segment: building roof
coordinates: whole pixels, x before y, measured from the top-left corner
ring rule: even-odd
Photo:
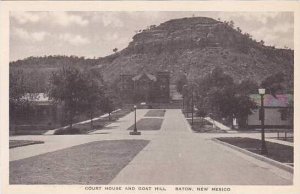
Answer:
[[[269,94],[265,94],[267,95],[264,95],[264,106],[267,107],[290,107],[294,105],[292,105],[293,99],[293,95],[291,94],[280,94],[275,96]],[[251,94],[250,97],[257,105],[257,106],[261,106],[261,96],[258,94]]]
[[[143,75],[144,75],[150,79],[152,81],[156,81],[157,79],[154,75],[147,73],[143,73],[139,74],[132,78],[133,81],[136,81],[143,77]]]
[[[34,102],[34,103],[42,105],[45,104],[51,103],[52,101],[48,96],[46,93],[27,93],[21,98],[24,100],[28,100],[30,102]]]

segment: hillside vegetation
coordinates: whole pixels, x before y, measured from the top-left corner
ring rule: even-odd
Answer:
[[[120,74],[127,73],[134,74],[143,71],[153,72],[160,71],[169,71],[171,74],[171,82],[174,84],[179,77],[185,74],[189,80],[204,76],[216,67],[220,67],[236,81],[251,79],[259,83],[267,77],[273,74],[280,72],[284,73],[286,77],[286,85],[289,89],[293,87],[294,51],[289,49],[279,49],[269,46],[265,46],[263,41],[256,41],[247,33],[243,33],[240,29],[235,27],[233,22],[222,22],[210,18],[200,17],[195,17],[191,18],[186,18],[170,20],[157,26],[152,26],[137,33],[129,44],[127,48],[106,57],[95,59],[87,59],[71,56],[72,57],[61,56],[33,57],[9,63],[11,70],[18,69],[23,69],[29,72],[36,71],[48,74],[63,65],[73,65],[82,68],[93,68],[102,72],[105,81],[113,82],[118,79]],[[41,76],[46,79],[47,76]]]

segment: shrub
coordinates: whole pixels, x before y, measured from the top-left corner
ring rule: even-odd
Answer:
[[[54,132],[55,135],[62,135],[77,134],[82,134],[80,129],[76,128],[72,127],[74,128],[68,128],[70,127],[63,129],[59,129]]]

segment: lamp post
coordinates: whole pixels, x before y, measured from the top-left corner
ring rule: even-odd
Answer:
[[[137,107],[138,106],[134,105],[134,113],[135,111],[134,116],[134,130],[129,133],[131,135],[142,135],[140,134],[142,133],[137,131],[136,122],[136,111]]]
[[[194,87],[192,84],[192,124],[193,126],[194,114]]]
[[[185,97],[187,90],[187,85],[185,85],[187,84],[183,85],[182,94],[183,92],[183,112],[185,112]]]
[[[261,105],[260,112],[261,128],[261,154],[265,155],[268,154],[268,153],[265,140],[265,129],[264,122],[265,118],[264,111],[264,101],[265,89],[261,88],[259,89],[258,90],[261,97]]]

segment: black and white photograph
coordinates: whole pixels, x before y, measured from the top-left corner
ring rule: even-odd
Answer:
[[[3,64],[8,70],[8,128],[1,128],[7,131],[8,173],[7,179],[9,186],[39,186],[80,185],[82,192],[151,193],[178,193],[182,192],[197,193],[231,193],[234,186],[268,186],[289,188],[295,186],[295,168],[299,170],[294,157],[294,89],[295,41],[295,13],[291,11],[230,11],[176,10],[162,11],[140,10],[136,11],[50,10],[9,10],[9,64]]]

